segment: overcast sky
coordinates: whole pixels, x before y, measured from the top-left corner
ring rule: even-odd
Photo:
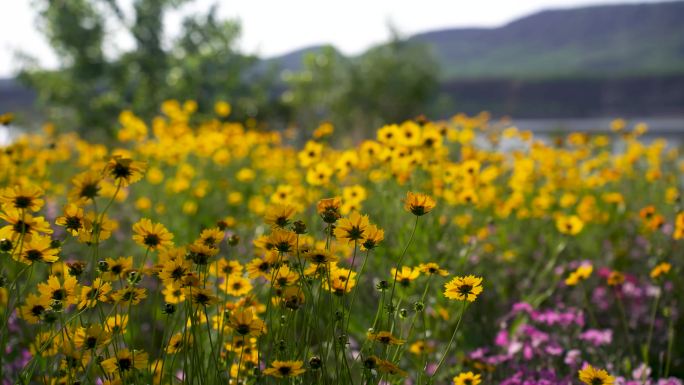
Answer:
[[[311,0],[195,0],[167,18],[166,27],[170,37],[178,33],[180,21],[183,15],[206,10],[212,3],[219,3],[219,14],[224,18],[240,18],[243,30],[240,45],[245,51],[265,56],[274,56],[299,48],[316,44],[331,43],[347,54],[357,54],[372,45],[386,40],[388,36],[388,21],[406,35],[432,30],[453,27],[495,27],[539,10],[597,4],[653,1],[649,0],[423,0],[357,0],[335,1]],[[35,11],[31,6],[35,0],[0,0],[0,13],[3,17],[0,23],[0,77],[10,76],[19,68],[14,53],[21,50],[37,58],[42,66],[56,67],[59,62],[44,39],[35,27]],[[118,33],[108,53],[112,55],[131,47],[132,41],[123,33]],[[132,0],[118,0],[129,12]]]

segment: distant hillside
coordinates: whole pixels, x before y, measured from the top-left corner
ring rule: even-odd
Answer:
[[[511,78],[593,76],[599,77],[610,76],[670,74],[684,72],[684,1],[673,2],[596,6],[581,8],[543,11],[512,22],[500,28],[484,29],[452,29],[425,33],[411,37],[415,41],[424,42],[431,45],[442,66],[444,78]]]
[[[684,74],[684,1],[670,2],[596,6],[578,8],[542,11],[517,20],[498,28],[447,29],[415,35],[410,40],[429,44],[441,65],[444,79],[467,78],[514,78],[609,77]],[[307,53],[319,51],[321,46],[300,49],[276,58],[268,59],[269,63],[279,63],[282,70],[300,70],[302,57]]]

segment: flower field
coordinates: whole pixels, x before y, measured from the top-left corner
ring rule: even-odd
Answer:
[[[474,117],[459,115],[444,121],[416,120],[382,126],[367,139],[355,143],[324,123],[309,135],[291,129],[275,131],[231,120],[231,105],[217,102],[214,117],[197,116],[195,102],[167,101],[154,121],[143,121],[128,110],[120,114],[117,140],[107,144],[90,142],[46,124],[42,133],[22,136],[0,151],[0,347],[1,384],[459,384],[626,384],[681,385],[684,374],[684,318],[681,313],[684,216],[681,199],[684,158],[663,140],[643,141],[647,126],[617,120],[600,135],[573,133],[545,140],[482,114]]]

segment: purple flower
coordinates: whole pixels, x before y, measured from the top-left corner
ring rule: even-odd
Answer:
[[[632,378],[636,380],[642,380],[650,378],[651,372],[652,371],[650,367],[646,364],[642,363],[632,371]]]
[[[657,385],[684,385],[684,384],[682,381],[682,380],[672,377],[665,379],[660,379],[657,383]]]
[[[570,366],[576,366],[578,365],[581,354],[580,350],[576,349],[573,349],[568,351],[565,357],[564,362],[566,364]]]
[[[595,346],[609,345],[612,341],[612,335],[613,333],[611,329],[600,330],[594,329],[590,329],[580,334],[579,338],[584,341],[587,341],[591,343]]]

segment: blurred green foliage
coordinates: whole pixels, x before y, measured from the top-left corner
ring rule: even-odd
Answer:
[[[293,108],[295,121],[301,124],[314,121],[329,120],[339,127],[346,127],[355,131],[369,127],[376,127],[388,122],[398,122],[426,112],[428,102],[435,99],[439,69],[427,46],[403,40],[395,33],[389,43],[375,47],[356,58],[347,58],[332,47],[326,47],[317,53],[309,53],[304,57],[304,70],[283,77],[289,89],[283,95],[283,101]]]
[[[194,100],[198,102],[199,116],[212,113],[214,103],[219,100],[229,101],[239,113],[230,118],[240,120],[251,117],[278,126],[293,124],[311,130],[324,120],[331,121],[342,131],[373,127],[385,122],[403,120],[424,112],[437,91],[438,65],[426,45],[401,40],[396,33],[390,42],[376,47],[357,57],[349,58],[330,48],[305,56],[302,70],[279,78],[277,61],[265,61],[237,49],[241,29],[238,21],[218,19],[216,5],[205,13],[184,17],[180,35],[171,38],[165,33],[164,16],[190,0],[133,0],[131,12],[125,12],[118,0],[35,0],[40,26],[61,61],[60,70],[48,70],[29,65],[20,73],[20,79],[36,90],[47,118],[61,126],[75,129],[89,136],[111,135],[117,127],[116,118],[121,110],[128,109],[148,119],[158,112],[158,106],[167,99]],[[132,50],[112,52],[116,44],[114,31],[128,35],[134,43]]]

